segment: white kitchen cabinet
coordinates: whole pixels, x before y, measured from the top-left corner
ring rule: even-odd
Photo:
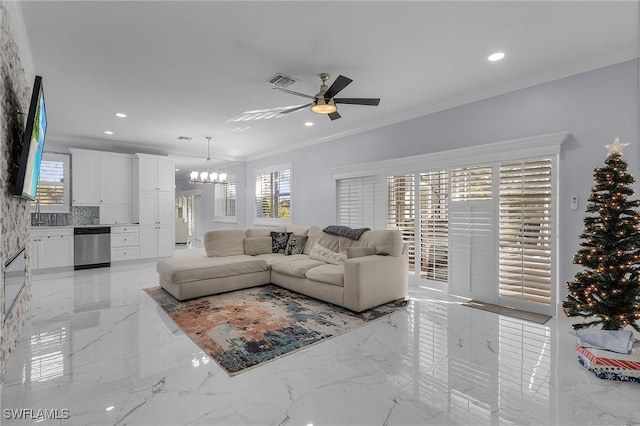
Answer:
[[[86,205],[95,206],[99,204],[98,183],[98,177],[99,157],[97,154],[85,151],[70,150],[72,163],[72,203],[74,206],[81,205]]]
[[[132,218],[133,159],[132,155],[88,150],[70,149],[72,161],[72,198],[74,206],[100,206],[100,224],[107,224],[130,223]]]
[[[32,240],[31,255],[32,269],[42,269],[58,267],[72,266],[74,262],[74,240],[72,228],[62,228],[58,229],[42,229],[32,230]]]
[[[137,155],[138,191],[175,191],[175,165],[173,160],[167,157],[138,154]]]
[[[139,237],[139,257],[142,258],[169,257],[173,256],[175,251],[175,239],[174,235],[175,229],[173,226],[140,226]]]
[[[132,222],[132,208],[131,204],[101,204],[100,207],[99,216],[100,224],[127,224]]]
[[[126,226],[117,226],[111,227],[111,261],[133,260],[139,258],[139,227],[128,225]]]
[[[134,163],[134,179],[137,183],[137,190],[134,194],[134,221],[140,224],[139,237],[139,258],[165,257],[174,255],[175,245],[175,170],[174,161],[166,157],[141,154],[136,154],[136,159]]]
[[[100,203],[109,204],[126,204],[131,205],[132,201],[132,158],[112,155],[101,155],[99,165],[99,198]]]

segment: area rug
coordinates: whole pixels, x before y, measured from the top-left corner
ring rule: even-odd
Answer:
[[[482,310],[516,318],[541,324],[545,324],[552,316],[542,314],[525,311],[503,306],[488,303],[476,300],[471,300],[462,304],[466,306]]]
[[[189,337],[230,375],[234,375],[292,352],[357,328],[371,321],[387,316],[404,308],[409,301],[402,299],[358,313],[272,285],[267,285],[180,302],[160,287],[146,288],[145,292],[159,304],[183,331]]]

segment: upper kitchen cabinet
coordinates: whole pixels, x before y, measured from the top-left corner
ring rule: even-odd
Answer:
[[[167,157],[141,154],[136,154],[137,158],[137,168],[138,190],[143,191],[175,191],[175,171],[174,160]]]
[[[74,206],[126,205],[132,205],[132,179],[133,159],[131,155],[86,150],[70,149],[72,161],[72,202]]]

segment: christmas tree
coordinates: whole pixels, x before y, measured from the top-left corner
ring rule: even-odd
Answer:
[[[572,325],[574,329],[597,326],[605,330],[619,330],[630,324],[635,330],[640,331],[637,322],[640,318],[640,214],[638,210],[640,200],[628,200],[634,193],[631,185],[636,179],[627,172],[627,164],[622,158],[621,149],[629,144],[621,144],[618,137],[613,144],[605,146],[610,149],[604,167],[594,168],[594,183],[586,210],[589,215],[584,220],[584,232],[580,235],[582,248],[576,253],[573,260],[575,264],[583,265],[585,269],[576,274],[573,282],[568,282],[568,295],[563,304],[565,314],[570,317],[578,316],[591,319],[587,322]]]

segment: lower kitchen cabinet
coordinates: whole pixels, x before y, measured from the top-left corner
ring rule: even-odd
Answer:
[[[175,239],[174,234],[175,230],[175,226],[168,226],[161,225],[157,226],[139,226],[139,258],[170,257],[174,255],[175,245]]]
[[[42,229],[32,230],[31,249],[31,261],[32,269],[41,269],[58,267],[73,266],[74,262],[74,240],[72,228],[61,228],[56,230],[48,229]]]

